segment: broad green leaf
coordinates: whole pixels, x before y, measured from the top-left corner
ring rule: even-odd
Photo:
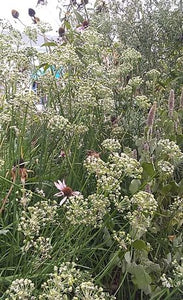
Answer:
[[[151,288],[150,283],[151,285],[152,280],[148,273],[145,270],[144,266],[142,265],[138,265],[134,263],[133,264],[132,263],[128,269],[128,270],[132,275],[132,280],[135,285],[137,285],[137,287],[143,291],[146,295],[151,293]]]
[[[149,177],[153,177],[156,173],[155,171],[152,163],[144,162],[142,163],[143,171],[143,177],[145,178]]]
[[[141,181],[137,179],[133,179],[130,184],[129,189],[130,193],[133,194],[137,192],[138,191],[141,184]]]
[[[148,251],[148,248],[146,244],[143,240],[135,240],[132,244],[133,247],[138,250],[143,250]]]

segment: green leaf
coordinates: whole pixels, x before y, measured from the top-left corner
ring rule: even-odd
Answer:
[[[133,263],[134,264],[131,264],[127,271],[133,275],[132,278],[133,283],[146,294],[146,295],[151,293],[151,288],[150,283],[151,285],[152,280],[148,273],[145,271],[144,266]]]
[[[69,30],[71,29],[71,26],[69,22],[68,21],[64,21],[64,24],[68,31]]]
[[[137,179],[133,179],[130,184],[129,189],[130,193],[133,194],[137,192],[138,191],[141,184],[141,181]]]
[[[152,177],[157,173],[155,171],[152,163],[144,162],[142,163],[143,171],[143,178]]]
[[[133,247],[138,250],[143,250],[148,251],[148,248],[146,244],[143,240],[135,240],[132,244]]]
[[[44,46],[48,47],[52,46],[56,46],[58,45],[54,42],[49,42],[42,44],[41,47],[45,47]]]

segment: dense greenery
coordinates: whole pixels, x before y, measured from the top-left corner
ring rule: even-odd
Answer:
[[[19,32],[6,22],[1,22],[0,47],[1,51],[0,72],[0,196],[0,299],[163,299],[182,299],[183,273],[182,249],[183,199],[183,80],[182,74],[183,60],[182,1],[149,1],[118,1],[97,1],[93,10],[88,9],[88,1],[71,1],[58,29],[58,41],[48,41],[49,26],[37,21],[30,27],[25,27],[25,33],[29,38],[30,46],[24,45]],[[46,39],[42,48],[46,51],[38,51],[31,46],[40,34]]]

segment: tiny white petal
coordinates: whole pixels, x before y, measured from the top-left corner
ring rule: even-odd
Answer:
[[[67,199],[67,197],[65,197],[60,201],[59,205],[62,206],[60,205],[64,204]]]

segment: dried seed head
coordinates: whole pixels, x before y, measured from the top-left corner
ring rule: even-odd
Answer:
[[[15,181],[16,177],[16,167],[13,167],[11,170],[11,176],[13,183]]]
[[[21,181],[24,186],[25,184],[25,182],[28,177],[27,169],[25,168],[20,168],[19,171]]]
[[[83,27],[86,28],[88,27],[89,23],[87,20],[84,20],[82,24]]]
[[[18,19],[19,17],[19,12],[18,11],[13,9],[11,12],[11,13],[13,17],[13,18]]]
[[[33,17],[35,18],[33,20],[34,24],[38,24],[40,21],[41,20],[37,17]]]
[[[62,37],[65,35],[65,29],[62,27],[60,27],[58,31],[59,32],[59,36]]]
[[[28,9],[28,13],[30,17],[34,17],[35,15],[36,14],[34,9],[30,8]]]

